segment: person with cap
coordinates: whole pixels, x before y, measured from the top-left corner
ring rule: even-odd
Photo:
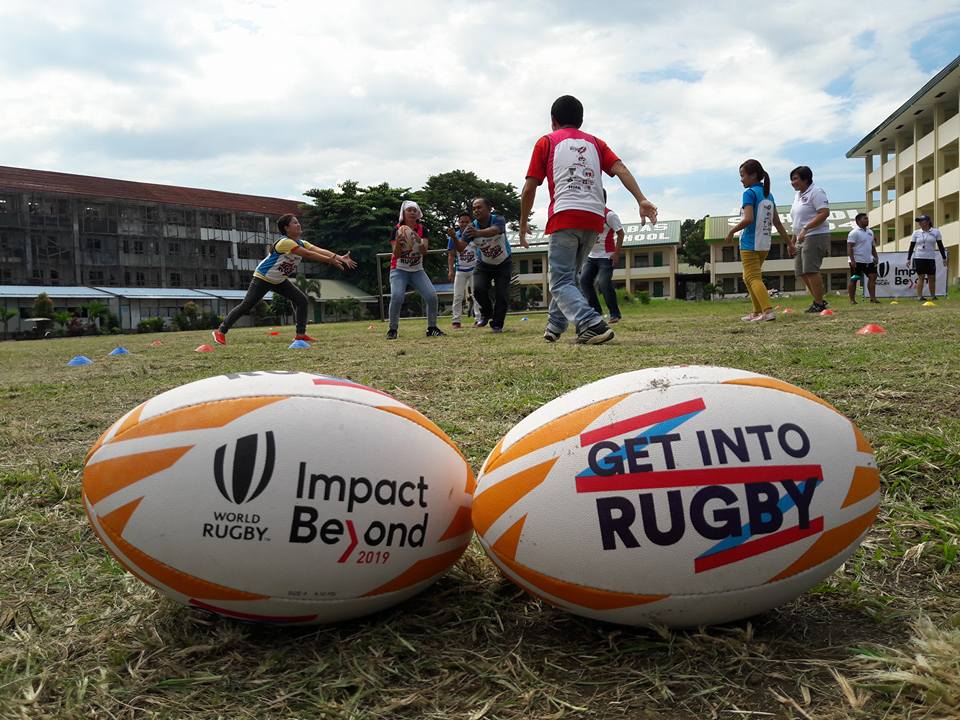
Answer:
[[[879,258],[875,247],[873,231],[867,227],[869,220],[867,213],[861,212],[855,216],[856,227],[848,235],[847,244],[851,277],[848,286],[848,293],[851,304],[856,304],[856,288],[858,280],[862,281],[869,294],[871,303],[880,303],[876,298],[876,283]]]
[[[426,305],[427,317],[426,337],[437,337],[445,335],[437,326],[438,298],[435,288],[423,268],[423,259],[428,250],[428,233],[421,221],[423,214],[416,202],[407,200],[402,203],[398,221],[391,239],[392,253],[389,279],[391,292],[389,307],[389,327],[386,337],[391,340],[397,338],[400,312],[408,285],[412,285],[421,295]]]
[[[790,182],[795,191],[795,196],[791,211],[793,239],[788,245],[795,258],[795,275],[801,278],[813,298],[812,305],[804,312],[811,313],[819,313],[828,307],[824,297],[825,291],[820,269],[824,258],[830,255],[830,232],[827,220],[830,214],[829,203],[827,196],[823,189],[813,183],[813,172],[808,166],[800,166],[793,169],[790,174]]]
[[[936,298],[936,255],[938,251],[945,266],[947,262],[947,254],[942,242],[942,237],[940,231],[932,226],[932,222],[928,214],[923,214],[914,218],[921,228],[913,233],[907,256],[907,263],[910,267],[912,257],[913,268],[917,275],[916,287],[918,299],[924,301],[923,287],[925,278],[929,288],[931,299]]]
[[[538,187],[547,179],[550,198],[545,233],[550,236],[548,254],[550,303],[544,341],[556,343],[571,322],[578,333],[577,344],[603,344],[614,337],[614,332],[583,296],[578,281],[580,267],[604,226],[604,204],[601,173],[617,177],[637,202],[641,223],[657,221],[657,208],[642,193],[636,180],[627,167],[604,141],[581,130],[584,109],[582,103],[573,96],[565,95],[556,99],[550,109],[552,132],[541,137],[535,145],[521,194],[519,240],[525,247],[528,222]]]

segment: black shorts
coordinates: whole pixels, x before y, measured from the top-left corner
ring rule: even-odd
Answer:
[[[936,262],[932,259],[925,259],[913,258],[913,268],[917,274],[936,276]]]
[[[857,262],[855,265],[854,273],[862,278],[877,274],[877,266],[876,262],[866,263]]]

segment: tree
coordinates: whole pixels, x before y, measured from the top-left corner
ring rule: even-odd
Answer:
[[[689,264],[699,268],[703,271],[710,256],[709,246],[704,239],[704,219],[695,220],[687,219],[681,224],[679,257]]]
[[[101,321],[106,321],[109,317],[109,308],[105,303],[98,301],[92,301],[84,306],[84,308],[91,323],[99,325]]]
[[[284,325],[288,316],[293,312],[292,304],[287,298],[277,293],[273,293],[270,303],[271,310],[278,320],[280,325]]]
[[[318,304],[321,300],[322,292],[322,281],[319,279],[311,279],[302,274],[298,274],[294,281],[295,286],[311,300]]]
[[[507,219],[513,229],[518,225],[520,217],[520,198],[517,188],[511,183],[504,183],[483,179],[470,171],[454,170],[429,177],[420,193],[424,200],[423,210],[440,228],[454,226],[458,215],[465,210],[469,211],[473,200],[478,197],[485,197],[490,201],[498,213]]]
[[[10,309],[3,307],[5,308],[0,309],[0,319],[3,323],[4,329],[4,337],[8,337],[8,322],[19,314],[17,310]]]
[[[33,317],[38,318],[52,318],[54,311],[54,304],[52,300],[45,292],[41,292],[35,299],[32,307]]]
[[[73,317],[70,312],[62,309],[61,311],[57,311],[52,314],[52,318],[59,326],[65,330],[68,325],[70,324]]]

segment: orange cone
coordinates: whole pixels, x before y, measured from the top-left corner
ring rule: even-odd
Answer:
[[[782,314],[793,314],[794,312],[793,308],[787,307],[782,310]]]
[[[818,314],[821,316],[831,316],[835,314],[833,310],[828,308],[823,310]]]
[[[206,353],[213,352],[214,348],[208,344],[202,344],[195,348],[195,352],[202,353]]]
[[[871,323],[865,325],[856,331],[856,334],[866,335],[867,334],[882,334],[887,332],[885,328],[880,325]]]
[[[159,347],[163,345],[162,341],[158,339],[155,340],[150,343],[151,348],[152,347]]]

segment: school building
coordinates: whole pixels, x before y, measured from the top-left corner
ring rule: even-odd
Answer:
[[[882,251],[907,251],[912,234],[917,228],[914,218],[922,214],[929,215],[934,226],[940,230],[949,255],[948,278],[954,283],[960,274],[960,123],[960,56],[958,56],[846,154],[847,158],[863,158],[865,165],[865,192],[866,210]]]
[[[724,241],[730,228],[739,222],[741,215],[705,217],[704,230],[705,239],[710,245],[710,269],[711,283],[721,289],[724,295],[747,294],[743,280],[738,237],[731,242]],[[847,240],[848,233],[854,228],[856,214],[863,211],[863,202],[839,202],[830,204],[831,213],[827,220],[831,237],[830,256],[824,259],[821,269],[824,280],[824,286],[828,292],[846,291],[849,275]],[[803,283],[794,273],[794,259],[787,254],[786,242],[774,228],[771,248],[763,267],[763,280],[768,288],[784,292],[806,292]],[[789,205],[781,205],[777,209],[787,232],[792,231]]]
[[[681,220],[670,220],[642,226],[638,223],[628,223],[623,226],[625,235],[621,254],[613,276],[614,285],[632,294],[645,292],[654,298],[672,298],[676,296],[675,287],[678,273],[700,273],[699,269],[689,267],[686,263],[678,262]],[[549,237],[540,232],[526,236],[530,247],[524,248],[519,245],[517,232],[508,233],[513,260],[513,272],[519,279],[522,294],[535,302],[546,303],[549,299],[548,287],[549,283],[547,253]],[[538,288],[539,292],[530,292],[530,288]]]

